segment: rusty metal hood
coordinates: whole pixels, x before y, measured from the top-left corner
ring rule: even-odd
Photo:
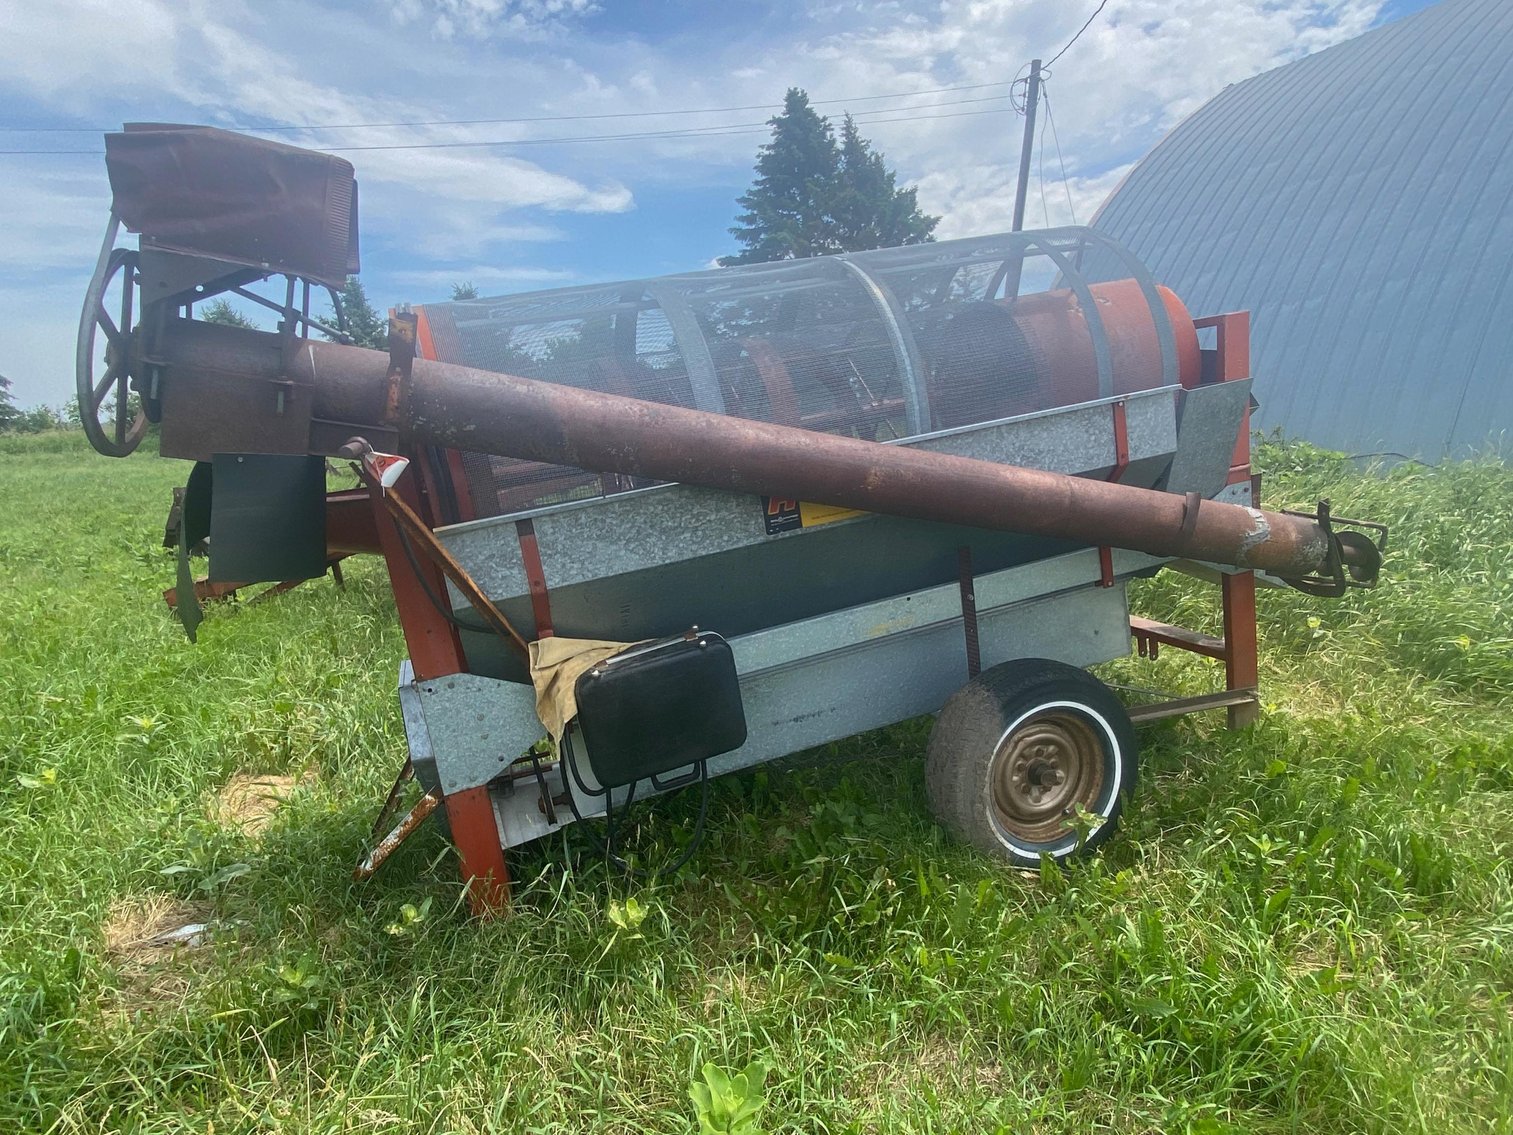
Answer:
[[[143,236],[143,244],[340,286],[359,270],[357,188],[352,164],[335,156],[208,127],[130,122],[119,132],[106,135],[106,161],[115,212],[128,229]]]

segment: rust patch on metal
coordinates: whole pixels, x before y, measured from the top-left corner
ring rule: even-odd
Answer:
[[[389,364],[383,416],[383,424],[403,433],[408,419],[408,391],[413,363],[415,358],[416,318],[413,313],[394,313],[390,318],[388,337]]]
[[[440,804],[440,797],[432,793],[426,793],[388,834],[383,837],[355,868],[353,878],[359,882],[371,878],[382,865]]]
[[[268,272],[301,276],[338,288],[359,269],[357,234],[357,188],[352,164],[339,157],[208,127],[130,122],[119,132],[105,135],[107,169],[115,212],[130,231],[141,234],[145,246],[203,256]]]

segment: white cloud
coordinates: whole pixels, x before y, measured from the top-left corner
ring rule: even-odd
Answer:
[[[519,290],[519,285],[526,284],[549,286],[571,283],[576,275],[570,271],[527,267],[511,268],[480,264],[452,267],[401,270],[387,273],[386,277],[390,282],[414,288],[428,297],[445,296],[453,284],[470,283],[477,287],[481,294],[488,294],[487,289],[495,287]]]
[[[522,39],[536,38],[561,28],[573,19],[597,11],[597,5],[590,0],[394,0],[389,6],[396,22],[403,26],[415,24],[428,25],[435,36],[446,41],[458,35],[477,37],[496,35]]]
[[[410,252],[428,260],[449,261],[461,257],[474,256],[484,249],[526,244],[556,243],[567,239],[566,231],[552,225],[525,223],[490,223],[478,228],[469,208],[432,208],[427,209],[410,225],[405,234],[406,246]]]
[[[1073,169],[1095,170],[1137,158],[1169,127],[1230,83],[1355,35],[1366,29],[1382,7],[1380,0],[1194,0],[1176,6],[1165,0],[1114,0],[1052,71],[1049,86],[1064,153]],[[857,94],[994,82],[1013,76],[1016,62],[1055,54],[1086,18],[1081,7],[1054,0],[1008,5],[965,0],[945,0],[924,19],[843,30],[800,49],[804,58],[823,62],[827,77],[809,88]],[[963,165],[1017,160],[1021,119],[1005,115],[896,123],[876,131],[879,143],[901,170],[917,177]],[[939,96],[940,101],[972,97],[975,91]]]
[[[74,0],[69,4],[7,5],[5,35],[0,37],[0,75],[6,85],[68,111],[89,113],[106,84],[119,85],[124,73],[149,80],[153,88],[180,98],[193,87],[180,70],[179,59],[202,12],[202,5],[192,0],[178,7],[153,0]]]
[[[38,169],[26,178],[9,180],[0,196],[0,232],[6,234],[0,252],[9,274],[35,279],[54,269],[91,269],[105,230],[110,210],[110,192],[97,166],[71,160],[68,166]]]
[[[971,166],[925,175],[918,183],[920,201],[925,208],[943,216],[936,236],[948,239],[1005,230],[1010,227],[1016,186],[1017,167],[1005,164]],[[1071,176],[1063,183],[1058,170],[1047,168],[1042,179],[1037,166],[1033,166],[1026,201],[1025,228],[1036,228],[1088,223],[1098,206],[1131,168],[1127,164],[1088,177]]]
[[[320,43],[308,43],[300,58],[272,45],[269,16],[234,3],[212,5],[196,0],[181,4],[160,0],[129,0],[123,13],[98,0],[75,0],[75,11],[62,4],[27,7],[0,42],[0,83],[49,102],[105,104],[120,92],[120,60],[131,58],[131,75],[148,76],[157,97],[174,99],[212,121],[369,123],[448,118],[444,87],[438,85],[430,107],[389,95],[379,75],[362,92],[308,77],[324,70]],[[361,180],[412,189],[437,202],[474,202],[496,218],[510,209],[533,208],[589,212],[620,212],[632,204],[630,191],[612,177],[581,181],[493,147],[454,149],[358,151]],[[428,145],[475,141],[477,132],[458,127],[394,127],[362,131],[354,144],[365,146]],[[520,6],[524,16],[549,16],[574,0],[540,0]],[[281,135],[295,144],[331,146],[331,135],[310,131]],[[382,211],[383,196],[370,200]],[[483,0],[465,7],[489,8]],[[494,136],[513,136],[494,127]]]

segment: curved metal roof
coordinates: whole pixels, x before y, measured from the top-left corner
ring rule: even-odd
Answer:
[[[1257,425],[1353,452],[1387,450],[1434,459],[1495,446],[1513,454],[1513,4],[1506,0],[1443,0],[1438,6],[1228,88],[1172,131],[1105,201],[1093,224],[1126,245],[1197,314],[1247,308],[1253,312],[1252,367],[1261,408]]]

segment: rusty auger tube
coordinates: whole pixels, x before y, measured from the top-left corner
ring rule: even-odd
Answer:
[[[407,440],[537,461],[745,492],[788,497],[906,517],[1030,534],[1269,571],[1285,578],[1305,578],[1330,564],[1333,539],[1314,519],[893,445],[886,445],[686,409],[417,358],[406,390],[404,419],[396,424]],[[389,400],[388,358],[378,351],[310,341],[284,359],[284,378],[312,385],[315,416],[350,423],[382,423]],[[168,383],[179,368],[272,378],[279,357],[268,334],[183,322],[166,330],[158,352]],[[1347,565],[1355,562],[1357,550],[1347,545],[1336,549]]]

